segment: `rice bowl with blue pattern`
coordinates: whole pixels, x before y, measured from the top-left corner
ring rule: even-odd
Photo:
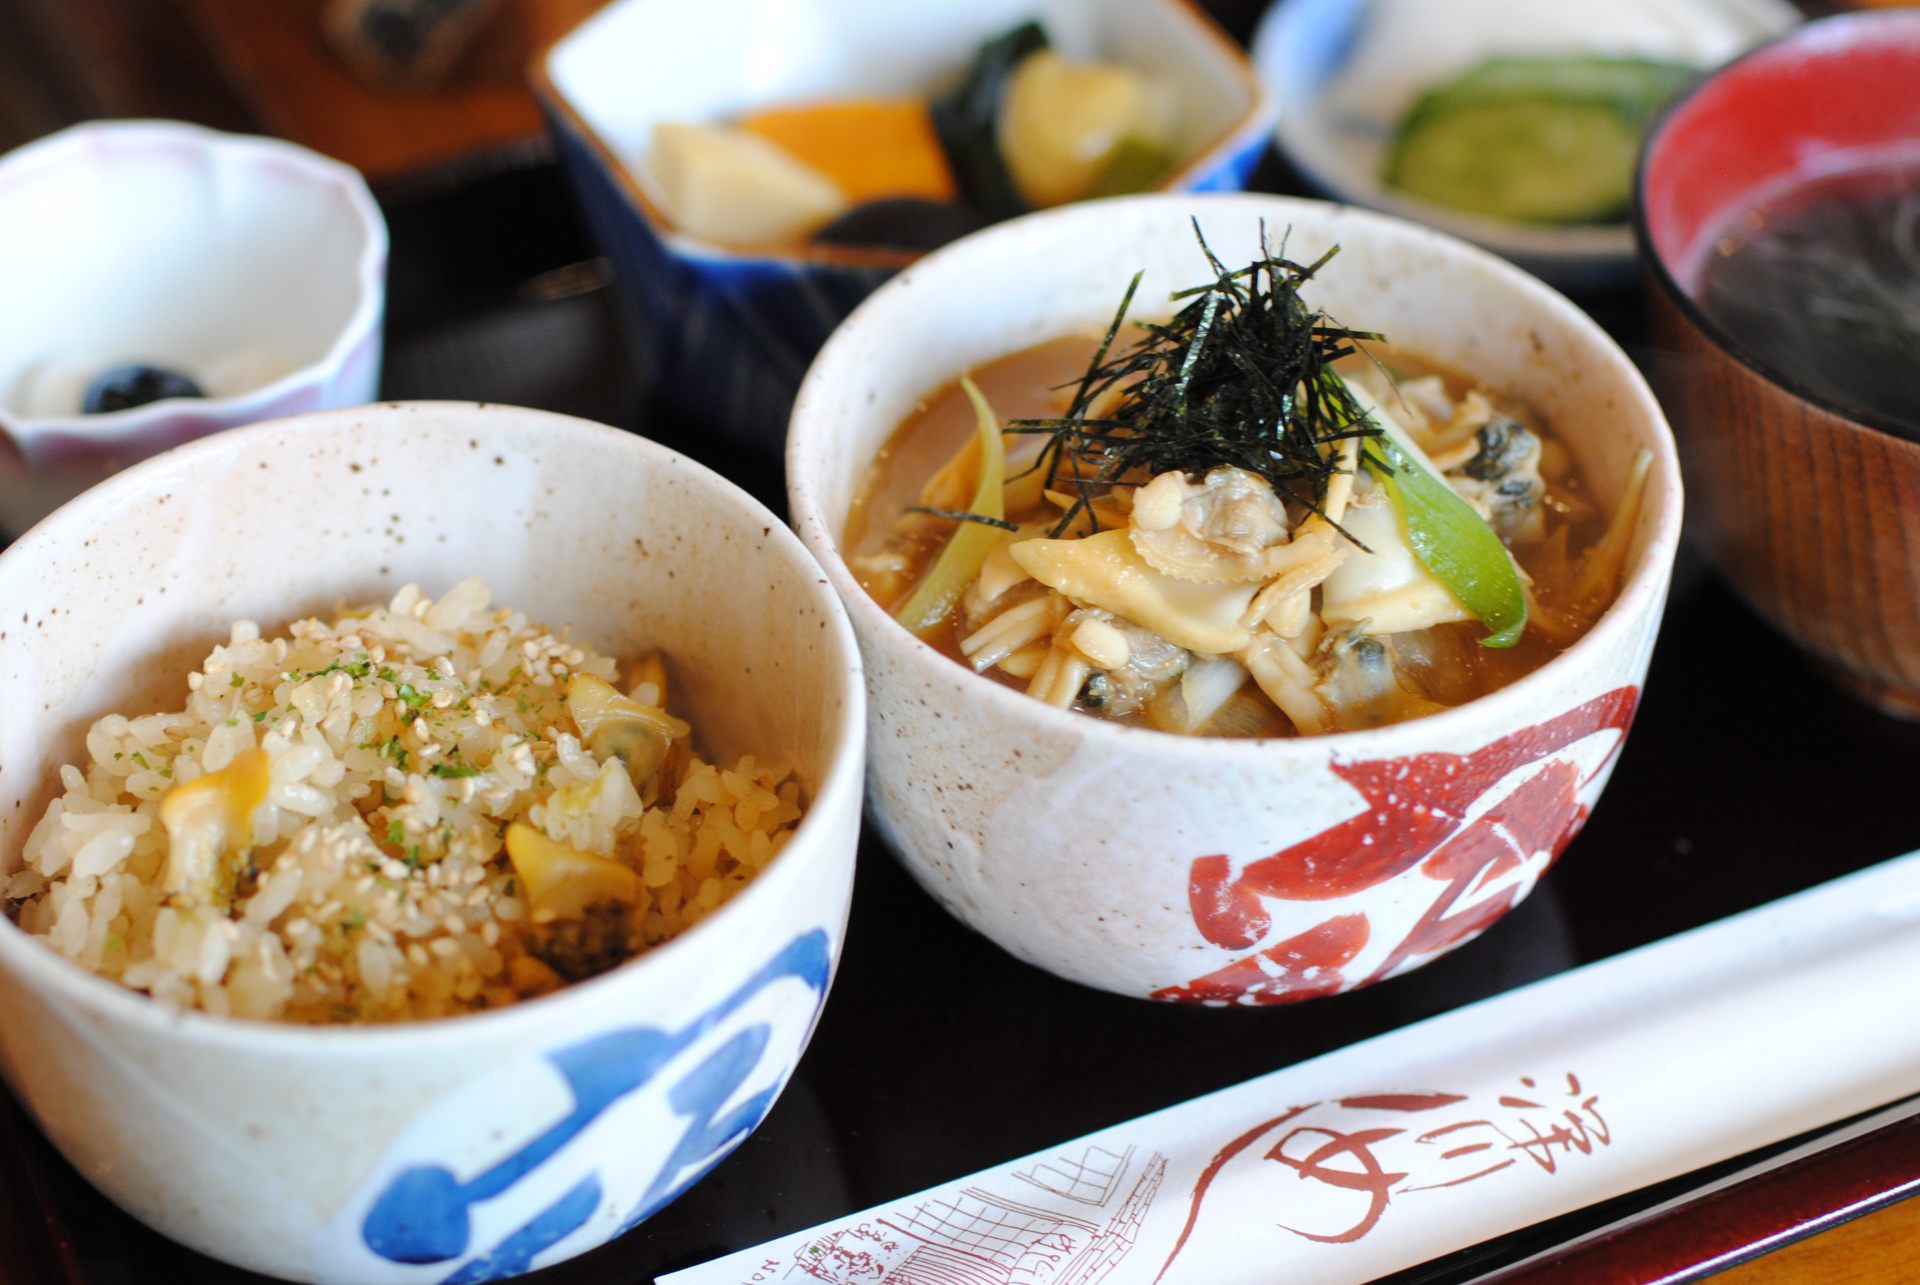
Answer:
[[[762,507],[706,470],[632,435],[535,411],[418,403],[329,413],[228,433],[141,464],[69,505],[0,557],[0,599],[15,605],[0,636],[0,882],[18,889],[36,854],[63,847],[69,878],[99,821],[28,837],[61,795],[83,823],[93,795],[79,762],[138,797],[177,789],[140,741],[154,737],[181,786],[210,780],[260,749],[279,802],[253,814],[278,830],[334,770],[308,741],[306,717],[416,718],[482,665],[459,636],[557,680],[632,678],[600,658],[662,653],[702,754],[730,767],[745,753],[792,766],[791,791],[707,778],[705,808],[806,809],[762,870],[671,938],[606,971],[522,1000],[499,982],[417,985],[441,950],[467,951],[501,900],[469,897],[509,866],[409,891],[408,846],[422,844],[420,870],[447,862],[418,812],[504,788],[519,758],[585,807],[547,797],[514,819],[583,852],[660,804],[576,720],[573,745],[488,742],[445,722],[438,752],[403,727],[391,749],[358,727],[341,760],[364,755],[392,814],[365,822],[381,868],[356,870],[337,909],[300,895],[260,926],[285,928],[293,913],[350,941],[369,1026],[308,1026],[198,1010],[259,1003],[275,977],[294,987],[287,1017],[329,1021],[321,993],[264,965],[238,992],[175,968],[176,991],[157,1000],[88,970],[10,922],[0,926],[0,1068],[57,1148],[117,1204],[169,1236],[229,1263],[291,1279],[342,1282],[490,1280],[567,1259],[644,1220],[726,1155],[772,1108],[819,1016],[843,938],[860,804],[862,696],[858,656],[842,613],[799,543]],[[375,919],[351,888],[371,875],[370,890],[416,909],[422,936],[396,933],[400,962],[382,979],[360,959]],[[223,711],[216,747],[165,730],[187,672]],[[397,644],[397,632],[440,652],[439,631],[472,666],[437,665]],[[467,921],[427,932],[429,894]],[[87,855],[90,877],[128,841],[114,837]],[[245,892],[257,901],[283,874],[270,862]],[[108,951],[88,916],[75,940]],[[340,604],[380,604],[374,615],[334,614]],[[94,830],[74,849],[56,832]]]

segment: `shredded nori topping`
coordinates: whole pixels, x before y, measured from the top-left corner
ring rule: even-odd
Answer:
[[[1092,530],[1091,500],[1111,486],[1173,470],[1200,475],[1217,466],[1232,465],[1267,478],[1278,494],[1318,513],[1339,461],[1338,442],[1351,437],[1372,438],[1380,434],[1333,369],[1333,363],[1361,351],[1359,343],[1384,337],[1341,327],[1303,301],[1300,290],[1338,253],[1337,245],[1309,265],[1276,254],[1262,225],[1259,258],[1245,268],[1230,271],[1209,248],[1196,218],[1193,229],[1215,279],[1171,295],[1180,308],[1167,323],[1138,322],[1144,337],[1120,355],[1109,357],[1141,280],[1136,273],[1064,417],[1009,421],[1006,431],[1049,435],[1033,469],[1044,471],[1048,486],[1075,498],[1051,533],[1058,539],[1083,516]],[[1105,417],[1089,418],[1088,409],[1115,387],[1124,389],[1120,402]]]

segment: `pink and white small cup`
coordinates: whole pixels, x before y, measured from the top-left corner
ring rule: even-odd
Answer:
[[[383,218],[362,177],[348,166],[292,144],[167,121],[101,121],[62,130],[0,158],[0,280],[7,281],[9,304],[0,314],[0,528],[17,535],[70,497],[130,463],[218,430],[294,413],[366,403],[375,396],[379,377],[388,237]],[[87,383],[103,371],[129,365],[160,367],[192,377],[205,398],[170,398],[102,414],[81,413]]]

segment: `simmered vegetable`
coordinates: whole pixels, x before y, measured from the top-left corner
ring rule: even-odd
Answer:
[[[1000,149],[1000,112],[1009,81],[1024,59],[1048,47],[1047,35],[1037,23],[1026,23],[981,46],[959,86],[932,104],[933,120],[955,170],[963,197],[989,221],[1016,216],[1028,208],[1011,175]]]
[[[955,88],[930,102],[909,98],[852,98],[760,107],[744,114],[731,126],[657,125],[651,166],[669,214],[683,230],[718,241],[749,244],[805,239],[916,250],[931,249],[984,224],[1066,201],[1145,190],[1174,164],[1173,140],[1178,106],[1171,85],[1131,67],[1103,61],[1072,61],[1053,53],[1041,25],[1030,21],[982,44]]]
[[[739,127],[770,142],[835,184],[847,201],[856,204],[891,197],[915,197],[947,202],[956,196],[955,182],[925,103],[917,98],[844,100],[762,109],[742,116]]]
[[[1032,206],[1045,207],[1080,198],[1103,186],[1106,195],[1147,186],[1166,166],[1174,106],[1170,94],[1161,83],[1115,63],[1070,61],[1047,49],[1025,58],[1010,77],[1000,116],[999,143],[1007,166],[1022,197]]]
[[[908,197],[874,200],[854,207],[815,233],[814,241],[838,244],[880,246],[922,251],[934,249],[985,226],[977,212],[962,204]]]
[[[835,184],[763,138],[742,131],[717,126],[664,122],[655,126],[652,138],[651,168],[671,217],[679,228],[692,235],[728,243],[755,244],[801,240],[845,211],[847,201]]]

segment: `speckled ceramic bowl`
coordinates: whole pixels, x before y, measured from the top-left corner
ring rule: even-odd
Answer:
[[[363,403],[375,396],[380,366],[387,237],[383,219],[360,174],[343,164],[279,140],[238,136],[168,121],[104,121],[75,126],[0,157],[0,273],[9,301],[0,311],[0,527],[17,534],[79,491],[138,459],[221,429],[300,412]],[[125,364],[159,365],[191,376],[208,395],[201,399],[170,399],[107,414],[81,414],[84,390],[95,374]]]
[[[909,869],[956,915],[1016,955],[1065,977],[1128,995],[1216,1003],[1271,1003],[1339,992],[1416,966],[1476,935],[1529,892],[1596,803],[1639,699],[1680,529],[1681,494],[1673,443],[1658,406],[1630,361],[1579,308],[1511,266],[1455,239],[1383,215],[1284,197],[1142,197],[1031,216],[961,241],[915,265],[865,303],[822,350],[796,403],[788,457],[791,516],[850,609],[869,671],[871,812]],[[1174,736],[1060,711],[962,667],[919,640],[863,593],[842,557],[840,540],[857,485],[889,434],[922,397],[966,369],[1065,333],[1100,333],[1134,269],[1145,271],[1135,315],[1208,274],[1189,222],[1196,218],[1223,259],[1250,259],[1263,222],[1303,262],[1341,246],[1313,293],[1321,308],[1528,403],[1576,454],[1602,504],[1616,500],[1638,449],[1655,457],[1619,597],[1587,635],[1552,662],[1508,687],[1440,715],[1375,730],[1301,739],[1232,741]]]
[[[413,403],[325,413],[225,433],[138,465],[79,497],[0,556],[0,879],[18,866],[22,844],[95,716],[179,703],[186,674],[242,615],[272,626],[419,581],[433,593],[482,573],[500,601],[576,631],[613,656],[664,648],[709,754],[769,753],[792,761],[812,801],[795,837],[764,873],[712,916],[649,955],[554,994],[492,1013],[382,1028],[307,1028],[179,1013],[79,968],[0,917],[0,1070],[62,1153],[92,1182],[134,1216],[204,1253],[278,1277],[345,1284],[495,1279],[566,1258],[609,1239],[668,1202],[757,1126],[788,1079],[822,1007],[843,936],[860,808],[864,707],[858,656],[845,616],[805,550],[763,507],[714,474],[637,436],[563,417],[508,408]]]
[[[638,342],[638,353],[660,397],[689,409],[751,449],[777,454],[799,379],[828,333],[860,300],[916,256],[903,250],[842,245],[726,246],[688,235],[671,224],[646,170],[652,128],[659,121],[712,121],[761,105],[848,96],[927,94],[956,80],[980,43],[1028,20],[1041,20],[1059,49],[1074,56],[1111,58],[1162,76],[1177,87],[1181,104],[1181,163],[1157,185],[1166,190],[1239,190],[1265,149],[1273,120],[1272,102],[1242,51],[1190,0],[705,0],[616,0],[556,44],[533,67],[533,83],[548,111],[559,153],[603,251],[612,259]]]

